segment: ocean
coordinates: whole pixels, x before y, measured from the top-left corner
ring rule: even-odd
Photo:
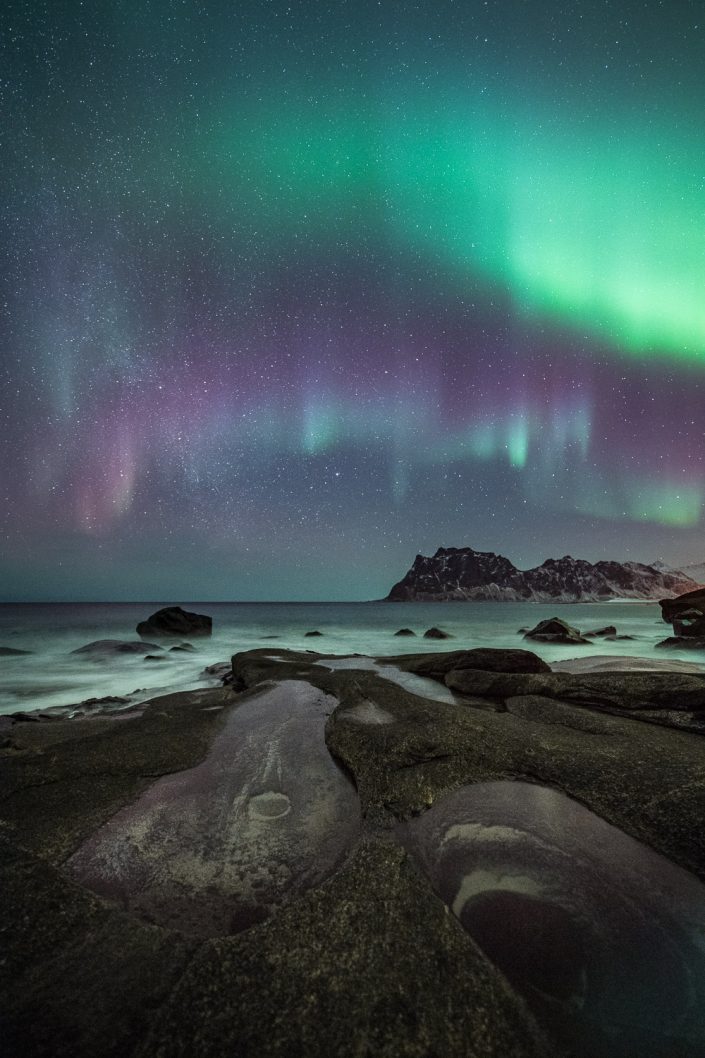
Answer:
[[[216,603],[180,601],[184,608],[213,616],[213,636],[208,639],[193,639],[194,653],[170,653],[167,647],[160,662],[145,662],[143,654],[96,657],[70,653],[92,641],[102,639],[138,640],[134,626],[165,603],[0,604],[0,646],[31,651],[26,655],[0,657],[0,714],[76,704],[88,698],[130,694],[131,703],[169,691],[213,684],[215,679],[202,675],[206,665],[228,660],[233,653],[257,647],[312,649],[322,653],[387,655],[478,647],[529,647],[550,663],[593,654],[698,661],[699,655],[686,651],[655,652],[654,645],[670,633],[670,627],[662,621],[658,604],[622,601],[566,605],[523,603]],[[556,615],[584,631],[612,623],[620,634],[634,636],[634,640],[609,642],[599,638],[592,646],[539,645],[524,641],[517,630]],[[434,625],[454,636],[442,641],[421,638],[424,631]],[[404,626],[416,631],[417,639],[396,637],[393,633]],[[304,633],[316,630],[324,635],[309,639]]]

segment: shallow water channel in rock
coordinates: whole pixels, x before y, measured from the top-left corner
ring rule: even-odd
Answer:
[[[697,879],[556,790],[526,783],[502,781],[462,787],[401,828],[400,835],[440,896],[489,957],[525,997],[546,1029],[571,1053],[588,1058],[692,1058],[705,1053],[705,887]]]
[[[370,671],[384,679],[401,687],[408,692],[433,701],[455,703],[457,699],[453,692],[439,681],[403,671],[394,665],[387,665],[370,657],[357,655],[349,657],[327,658],[314,663],[319,666],[333,671],[356,670]]]
[[[278,905],[320,883],[337,869],[360,835],[360,807],[354,786],[331,758],[324,741],[325,720],[337,701],[303,681],[284,681],[231,708],[205,759],[197,767],[160,778],[133,803],[122,809],[84,843],[65,866],[72,879],[150,921],[204,937],[233,933],[267,917]]]

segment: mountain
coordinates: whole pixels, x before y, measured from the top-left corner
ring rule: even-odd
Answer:
[[[682,575],[687,579],[691,579],[698,584],[705,584],[705,562],[688,564],[678,567],[674,567],[659,560],[652,564],[654,569],[665,572]]]
[[[650,599],[673,597],[697,587],[699,582],[690,578],[680,571],[674,572],[635,562],[602,561],[594,563],[566,556],[560,559],[548,559],[541,565],[522,572],[503,556],[470,548],[439,548],[433,557],[417,555],[411,569],[390,591],[387,601],[458,601],[477,600],[555,602],[600,601],[617,598]]]

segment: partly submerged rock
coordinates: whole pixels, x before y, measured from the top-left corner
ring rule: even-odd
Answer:
[[[105,639],[94,641],[72,651],[72,654],[108,655],[122,654],[144,654],[145,649],[157,651],[162,649],[159,645],[142,641],[128,641]]]
[[[587,637],[600,637],[617,636],[617,631],[616,626],[612,625],[608,625],[603,627],[584,632],[583,635]]]
[[[28,655],[33,652],[21,649],[19,649],[10,647],[0,646],[0,657],[5,656],[13,656]]]
[[[411,637],[417,635],[414,631],[408,628],[403,628],[394,633],[395,636],[407,637]]]
[[[214,677],[220,680],[223,685],[231,685],[234,683],[231,662],[217,662],[205,667],[201,674],[202,677]],[[238,687],[242,682],[238,680]]]
[[[80,704],[83,706],[87,706],[94,707],[108,705],[118,705],[129,704],[130,700],[128,697],[113,695],[107,695],[109,696],[97,697],[91,697],[83,700]]]
[[[162,608],[155,612],[145,621],[140,622],[135,629],[142,638],[177,636],[181,638],[185,636],[210,636],[212,632],[212,617],[183,610],[180,606]]]
[[[688,636],[670,636],[654,645],[656,648],[698,650],[705,651],[705,638],[695,638]]]
[[[586,644],[590,641],[583,637],[578,629],[570,625],[562,619],[556,617],[539,622],[533,629],[524,634],[524,638],[542,642],[574,644]]]
[[[437,639],[446,639],[453,638],[452,635],[436,627],[431,627],[424,632],[424,638]]]
[[[305,633],[305,637],[320,637],[324,634],[318,630],[313,630]]]

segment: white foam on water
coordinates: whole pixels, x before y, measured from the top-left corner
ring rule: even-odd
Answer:
[[[213,637],[193,639],[194,653],[169,652],[168,648],[181,640],[164,641],[164,662],[146,662],[141,654],[98,658],[70,652],[98,639],[136,640],[136,624],[164,605],[174,604],[174,600],[156,603],[0,605],[0,646],[33,651],[28,655],[0,657],[0,713],[76,704],[91,696],[130,695],[132,702],[142,701],[156,694],[217,684],[217,678],[202,676],[205,666],[223,661],[240,651],[270,646],[273,657],[280,650],[315,650],[338,655],[349,667],[370,667],[372,657],[484,647],[529,648],[552,664],[578,659],[583,664],[599,650],[600,664],[614,664],[623,669],[625,645],[630,655],[667,670],[677,661],[705,672],[705,658],[688,651],[654,651],[655,644],[670,634],[670,627],[661,620],[658,604],[631,602],[550,605],[527,603],[392,603],[268,604],[179,602],[185,609],[213,616]],[[584,648],[524,641],[518,630],[556,615],[583,629],[615,623],[619,633],[637,636],[633,641],[598,641]],[[376,664],[376,671],[411,691],[442,701],[454,700],[441,684],[389,669],[383,660]],[[434,625],[450,633],[451,639],[439,641],[422,638],[425,629]],[[415,629],[418,637],[401,642],[394,632],[403,626]],[[304,633],[317,628],[324,634],[313,640]],[[350,658],[353,653],[363,654],[366,658]]]

